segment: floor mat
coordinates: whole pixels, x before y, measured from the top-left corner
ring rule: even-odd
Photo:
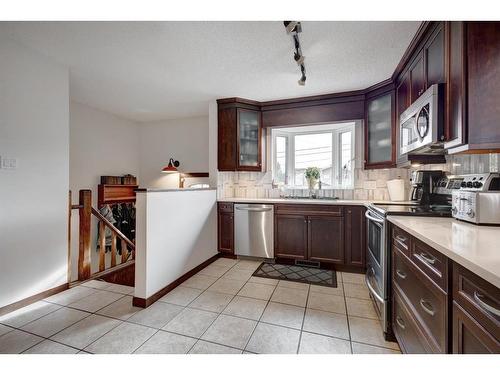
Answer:
[[[253,276],[258,277],[299,282],[336,288],[337,284],[336,272],[332,270],[327,270],[316,268],[307,267],[292,265],[273,264],[267,263],[262,263],[259,267],[253,274]]]

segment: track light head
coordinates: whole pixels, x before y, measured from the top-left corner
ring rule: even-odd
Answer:
[[[295,52],[294,55],[294,59],[297,63],[298,65],[302,65],[305,59],[305,56],[304,56],[297,52]]]
[[[299,33],[302,31],[300,22],[296,21],[284,21],[285,29],[286,27],[286,32],[289,34],[293,32]]]

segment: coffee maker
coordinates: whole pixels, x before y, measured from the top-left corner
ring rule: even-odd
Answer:
[[[439,196],[435,193],[435,189],[438,185],[438,182],[446,177],[444,171],[438,170],[418,170],[412,172],[411,181],[412,187],[410,197],[411,201],[420,205],[426,205],[439,204],[444,203],[439,201]]]

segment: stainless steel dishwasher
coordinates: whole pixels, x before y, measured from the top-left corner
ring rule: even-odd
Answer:
[[[274,258],[274,206],[263,204],[235,204],[234,208],[235,222],[235,254],[239,255],[266,258]]]

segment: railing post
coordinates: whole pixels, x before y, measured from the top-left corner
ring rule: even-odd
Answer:
[[[91,275],[91,225],[92,195],[91,190],[79,190],[79,246],[78,269],[78,278],[80,281],[87,280]]]

